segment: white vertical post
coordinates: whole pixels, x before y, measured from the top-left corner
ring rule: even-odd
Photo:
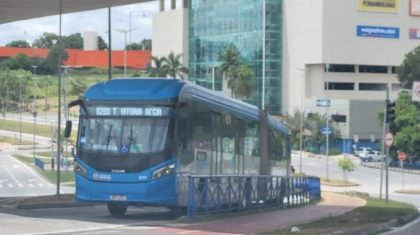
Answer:
[[[127,50],[126,52],[127,40],[127,32],[124,32],[125,37],[124,52],[124,78],[126,78],[126,54]],[[130,33],[131,35],[131,30]]]
[[[327,170],[326,175],[326,179],[329,180],[329,133],[329,119],[330,121],[329,114],[329,104],[327,107],[327,111],[326,128],[326,132],[327,130],[326,137],[326,168]],[[326,67],[327,73],[326,71],[327,77],[327,100],[329,100],[329,76],[328,76],[330,64],[328,63],[327,62]]]
[[[264,0],[263,3],[263,44],[262,48],[263,52],[263,65],[262,72],[262,110],[265,110],[265,61],[266,53],[265,49],[266,45],[266,21],[266,0]]]

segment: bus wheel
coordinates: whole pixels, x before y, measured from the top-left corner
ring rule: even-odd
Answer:
[[[117,216],[122,216],[126,213],[128,205],[125,203],[114,203],[108,202],[107,205],[108,211],[112,214],[110,215]]]

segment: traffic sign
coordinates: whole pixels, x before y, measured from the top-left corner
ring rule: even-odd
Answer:
[[[319,106],[326,107],[330,107],[330,100],[325,100],[317,99],[316,101],[316,105]]]
[[[403,152],[399,152],[398,157],[398,158],[400,161],[404,161],[406,158],[406,154]]]
[[[328,130],[326,127],[322,127],[321,130],[322,134],[331,134],[333,130],[333,128],[332,127],[328,127]]]
[[[420,101],[420,82],[413,82],[412,91],[412,101]]]
[[[384,142],[385,140],[385,144],[387,147],[391,147],[392,146],[394,141],[394,137],[392,133],[391,132],[387,132],[385,135]]]

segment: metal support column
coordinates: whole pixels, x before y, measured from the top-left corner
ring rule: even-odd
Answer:
[[[57,186],[57,190],[56,194],[58,199],[60,198],[60,152],[61,148],[60,144],[61,138],[61,70],[62,56],[61,52],[62,40],[62,0],[59,0],[59,30],[58,45],[60,49],[59,51],[58,62],[59,63],[58,68],[58,114],[57,135]]]
[[[112,79],[112,38],[111,21],[111,9],[109,6],[108,11],[108,51],[109,67],[108,71],[109,70],[108,74],[109,76],[109,80]]]

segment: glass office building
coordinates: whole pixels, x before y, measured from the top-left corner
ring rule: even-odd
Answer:
[[[217,61],[218,55],[224,52],[229,45],[233,45],[241,51],[241,60],[249,65],[252,69],[255,77],[254,82],[254,88],[251,98],[246,101],[261,107],[262,101],[263,39],[263,4],[266,3],[265,33],[266,37],[265,50],[265,109],[272,114],[281,114],[282,78],[282,0],[190,0],[189,10],[189,68],[191,72],[189,76],[190,80],[210,89],[213,87],[213,67],[216,67],[214,87],[216,91],[222,91],[222,78],[217,76],[217,67],[222,63]]]

